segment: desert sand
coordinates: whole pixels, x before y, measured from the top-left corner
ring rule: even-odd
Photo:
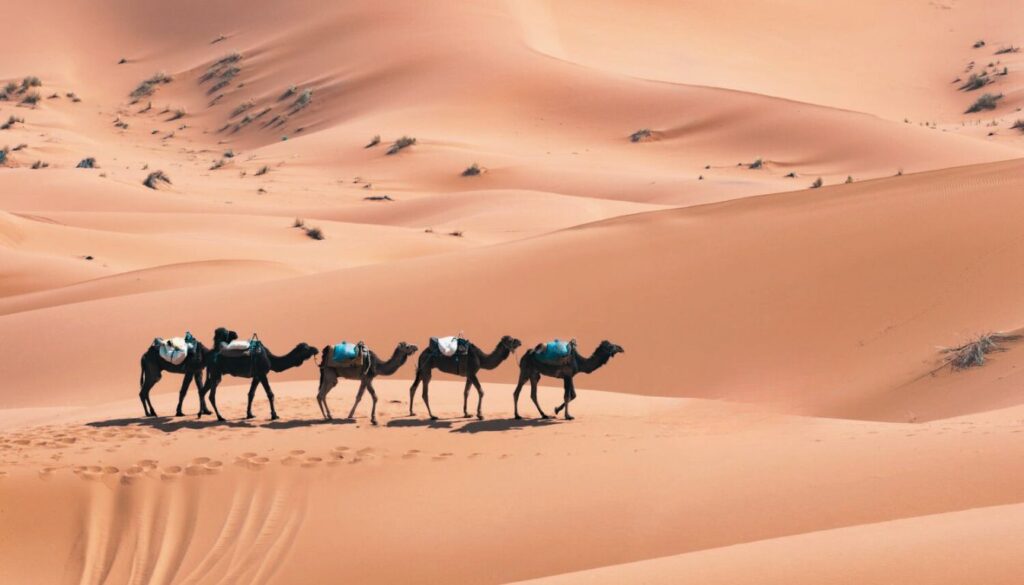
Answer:
[[[942,0],[901,3],[738,0],[728,3],[519,0],[156,2],[46,0],[7,6],[0,80],[0,148],[9,147],[0,167],[0,583],[804,583],[1019,584],[1024,513],[1024,349],[1009,341],[979,367],[953,371],[940,351],[988,333],[1024,330],[1024,129],[1012,127],[1024,114],[1024,11],[1009,0]],[[158,417],[144,417],[139,400],[139,358],[154,339],[192,332],[208,346],[220,325],[261,338],[273,352],[361,339],[385,357],[400,340],[426,348],[428,337],[463,333],[489,351],[504,334],[524,342],[512,359],[482,374],[484,420],[462,417],[463,380],[437,373],[429,394],[438,421],[429,421],[420,397],[408,405],[416,358],[377,382],[379,425],[370,425],[368,397],[347,420],[358,383],[344,380],[328,395],[336,420],[324,421],[315,402],[319,374],[315,360],[271,376],[280,419],[271,421],[264,391],[255,394],[255,419],[244,419],[248,380],[227,377],[217,394],[226,422],[200,417],[194,387],[175,418],[181,376],[166,373],[151,395]],[[512,397],[523,351],[544,340],[575,337],[585,354],[607,338],[627,350],[593,373],[576,377],[575,420],[541,420],[525,390],[514,420]],[[561,381],[545,378],[538,397],[549,413],[563,396]],[[964,112],[985,93],[1002,96],[992,109]],[[156,170],[170,178],[151,189],[142,184]]]

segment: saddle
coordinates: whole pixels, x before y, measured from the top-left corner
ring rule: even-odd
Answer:
[[[450,357],[458,355],[468,355],[469,341],[461,336],[450,336],[446,337],[430,337],[430,348],[435,351],[446,357]]]
[[[194,350],[197,342],[190,332],[186,332],[185,337],[161,338],[155,338],[153,343],[158,349],[160,357],[169,363],[176,366],[180,365],[185,361],[188,356],[189,351]]]
[[[342,342],[334,345],[328,355],[328,365],[340,367],[361,367],[369,353],[363,341],[353,344],[343,340]]]
[[[258,349],[260,342],[254,337],[249,340],[243,340],[237,339],[227,343],[223,342],[219,343],[218,352],[222,357],[243,357],[252,355]]]
[[[575,339],[567,341],[556,339],[546,343],[542,343],[537,345],[534,350],[534,354],[537,360],[543,363],[551,365],[567,365],[571,363],[575,352],[576,344]]]

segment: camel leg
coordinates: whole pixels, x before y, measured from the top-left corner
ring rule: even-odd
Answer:
[[[423,385],[423,389],[422,394],[423,400],[427,408],[429,417],[432,420],[436,420],[439,418],[432,414],[432,411],[429,404],[429,388],[430,374],[428,373],[422,377]]]
[[[544,413],[537,399],[538,389],[538,385],[540,377],[538,373],[530,378],[531,388],[531,399],[540,414],[542,419],[548,419],[552,417]]]
[[[464,417],[469,418],[470,416],[468,412],[468,398],[469,394],[472,384],[472,374],[467,375],[464,390]]]
[[[332,416],[327,405],[327,396],[330,391],[338,382],[337,374],[333,369],[327,368],[321,368],[321,381],[317,397],[317,401],[325,420],[331,420]]]
[[[150,389],[161,379],[161,374],[159,371],[155,372],[144,371],[143,382],[141,386],[139,396],[144,409],[144,415],[148,417],[157,417],[150,401]]]
[[[470,379],[473,385],[476,389],[478,394],[478,400],[477,411],[476,415],[479,420],[483,420],[482,409],[482,402],[484,394],[480,383],[475,373]]]
[[[564,416],[565,420],[572,420],[575,418],[569,414],[569,403],[575,398],[576,394],[574,388],[574,383],[571,377],[564,378],[564,401],[563,405],[565,410],[565,414]]]
[[[185,372],[183,382],[179,392],[179,400],[176,411],[175,416],[183,416],[182,407],[188,388],[192,381],[194,375],[190,372]]]
[[[254,418],[252,411],[252,406],[256,390],[259,384],[259,380],[257,376],[253,376],[252,380],[248,394],[248,398],[247,411],[246,419],[250,419]]]
[[[413,404],[417,388],[421,381],[421,376],[419,368],[417,368],[416,375],[413,383],[410,388],[409,411],[409,416],[414,416]]]
[[[514,417],[517,421],[522,419],[518,411],[518,399],[522,389],[527,379],[525,372],[521,371],[517,385],[514,391],[513,397],[514,403]]]
[[[275,420],[280,419],[275,408],[275,398],[270,386],[269,381],[266,375],[259,376],[259,381],[264,389],[269,402],[271,414],[271,420]]]
[[[368,380],[366,384],[366,388],[370,394],[372,400],[371,419],[371,425],[377,425],[376,412],[376,408],[378,400],[375,390],[372,385],[372,381]]]
[[[200,414],[212,414],[212,413],[207,406],[205,400],[205,395],[204,391],[202,370],[195,372],[194,377],[195,383],[200,402],[199,407]]]
[[[220,413],[216,403],[216,394],[218,386],[221,380],[219,376],[215,377],[211,376],[207,381],[207,386],[210,398],[210,402],[217,417],[218,421],[223,422],[226,420]],[[199,415],[201,418],[202,412]]]
[[[353,403],[349,412],[348,419],[351,420],[355,418],[355,412],[359,403],[360,403],[366,388],[368,381],[361,378],[359,387]]]

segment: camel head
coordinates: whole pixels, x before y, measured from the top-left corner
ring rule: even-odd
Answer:
[[[511,353],[513,352],[521,346],[521,341],[518,339],[511,336],[506,335],[501,338],[499,344]]]
[[[398,344],[398,352],[402,355],[406,356],[410,356],[414,354],[418,351],[418,346],[412,344],[408,344],[403,341]]]
[[[293,351],[295,352],[297,356],[301,358],[301,361],[305,361],[319,353],[321,353],[316,348],[306,343],[299,343]]]
[[[613,343],[607,340],[603,340],[600,344],[595,353],[601,353],[609,356],[609,358],[619,353],[624,353],[624,349],[620,346]]]
[[[238,338],[237,333],[224,327],[218,327],[214,333],[214,347],[217,348],[221,342],[228,343]]]

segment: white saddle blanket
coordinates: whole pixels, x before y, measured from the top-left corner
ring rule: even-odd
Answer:
[[[221,343],[221,351],[240,352],[247,352],[250,348],[250,344],[249,340],[236,339],[228,343]]]
[[[188,353],[188,345],[183,337],[176,337],[168,339],[159,339],[159,353],[162,359],[176,366],[184,362]]]
[[[453,356],[456,352],[458,348],[458,342],[459,338],[455,336],[450,336],[446,337],[439,337],[437,340],[437,345],[443,356],[449,357]]]

